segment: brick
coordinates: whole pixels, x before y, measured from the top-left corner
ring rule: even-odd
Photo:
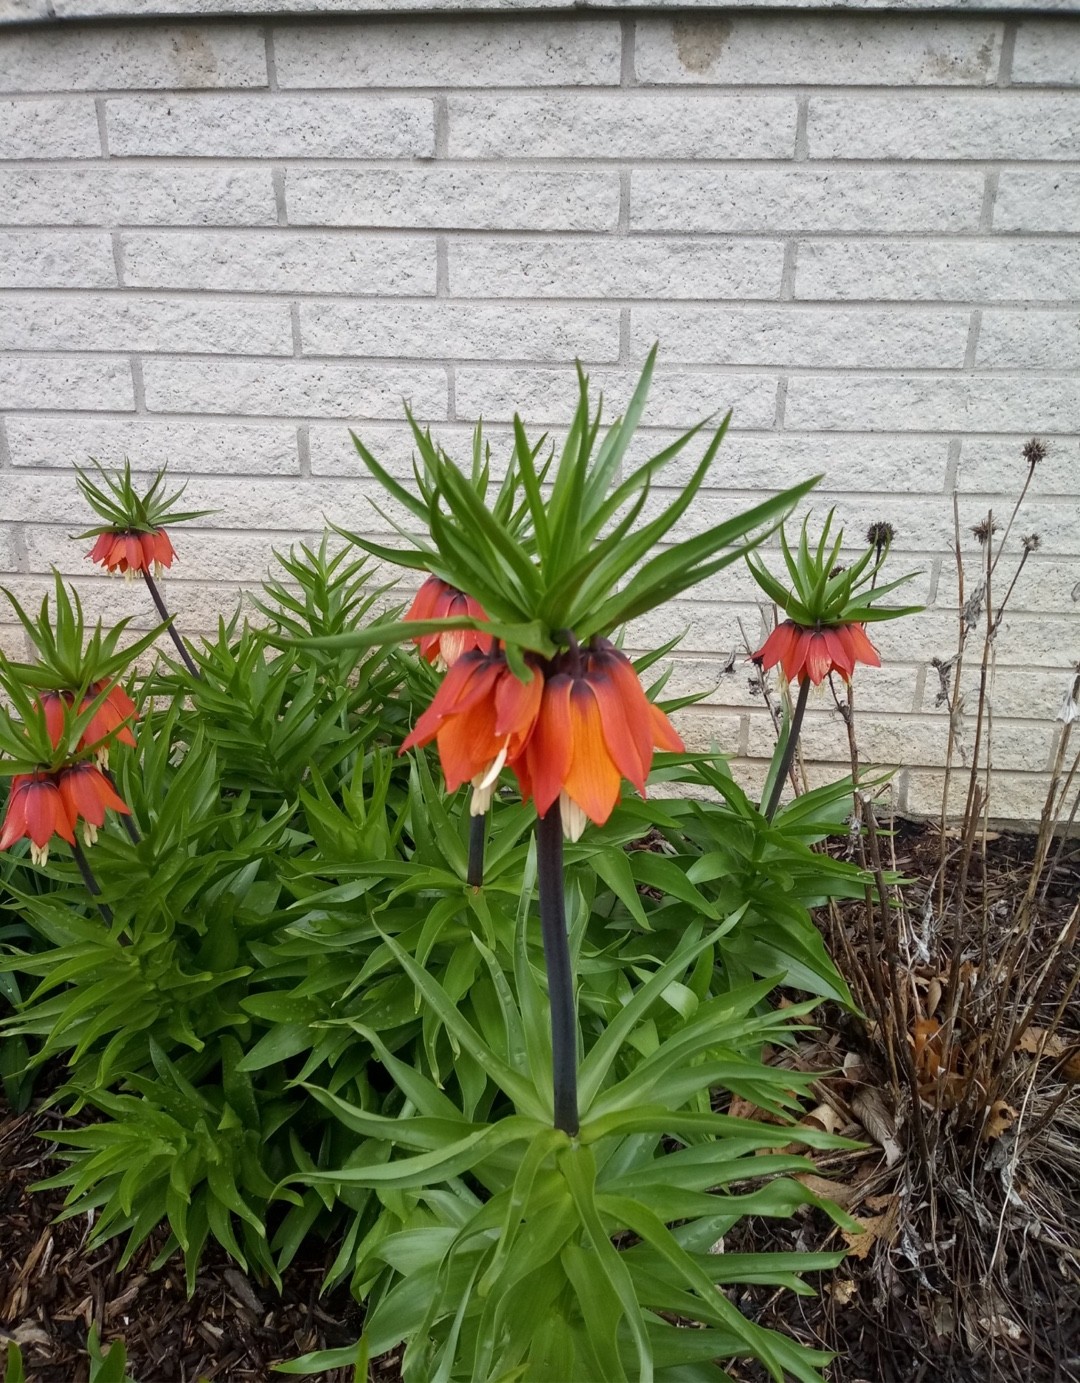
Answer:
[[[716,753],[727,755],[738,753],[741,739],[743,717],[722,714],[711,708],[687,707],[676,713],[675,720],[689,752]],[[658,789],[653,789],[653,795],[658,795]],[[665,784],[664,795],[668,795]]]
[[[618,85],[621,71],[621,34],[617,19],[546,20],[516,17],[512,23],[505,18],[467,22],[423,21],[386,24],[361,20],[336,24],[281,24],[273,28],[278,81],[281,87],[465,87],[518,86],[526,82],[534,86]]]
[[[0,159],[51,158],[93,158],[101,155],[101,146],[94,103],[89,99],[57,100],[38,100],[0,101]]]
[[[1080,86],[1080,34],[1074,17],[1057,19],[1025,19],[1018,25],[1011,72],[1011,82],[1018,84]]]
[[[519,411],[533,432],[549,423],[567,425],[577,401],[576,377],[570,370],[461,367],[456,370],[456,406],[459,417],[509,420]],[[776,382],[774,376],[724,375],[717,371],[681,372],[666,370],[654,380],[645,417],[653,424],[661,426],[688,425],[705,415],[732,407],[747,427],[771,426],[775,403]],[[603,391],[606,416],[613,418],[624,408],[638,377],[635,371],[590,370],[593,392]]]
[[[0,651],[9,658],[25,661],[30,659],[31,655],[26,636],[21,626],[8,624],[0,624]]]
[[[448,100],[449,156],[455,158],[696,158],[791,158],[794,153],[797,112],[795,97],[751,94],[694,96],[621,90],[616,93],[517,93],[497,95],[451,95]]]
[[[1027,473],[1027,464],[1022,457],[1022,448],[1028,438],[1024,434],[1011,437],[965,438],[961,446],[957,483],[961,491],[989,494],[1009,495],[1018,493]],[[1033,484],[1033,493],[1069,495],[1075,491],[1076,478],[1080,471],[1080,440],[1057,438],[1049,442],[1047,458],[1039,464]]]
[[[295,427],[282,423],[221,423],[215,420],[182,421],[139,418],[115,419],[86,418],[75,421],[61,418],[8,416],[5,421],[11,464],[16,467],[68,468],[94,457],[104,465],[118,465],[129,459],[134,468],[148,472],[167,462],[171,473],[199,472],[240,474],[299,474],[299,465]]]
[[[991,775],[989,812],[991,824],[1020,821],[1030,823],[1038,820],[1050,781],[1047,775],[1003,772],[999,770]],[[904,813],[916,817],[940,818],[946,776],[940,772],[922,768],[908,774],[906,794],[902,800]],[[961,771],[952,774],[947,810],[950,819],[961,819],[964,813],[968,786],[967,774]]]
[[[613,231],[618,224],[620,188],[617,172],[552,172],[528,170],[441,167],[430,169],[332,170],[289,169],[285,176],[286,200],[290,224],[409,228]]]
[[[975,362],[977,366],[1031,370],[1040,368],[1073,369],[1080,367],[1080,312],[1065,313],[1033,310],[1015,311],[996,311],[988,309],[983,312],[979,331]]]
[[[954,242],[931,240],[800,241],[798,245],[795,279],[795,298],[809,300],[877,299],[921,301],[961,301],[975,304],[1032,300],[1071,302],[1080,294],[1080,242],[994,240]]]
[[[177,167],[155,168],[96,167],[0,170],[0,215],[8,224],[107,225],[140,224],[275,225],[277,218],[270,171],[256,168],[205,169]]]
[[[256,26],[237,24],[191,25],[51,28],[7,33],[4,38],[5,61],[0,70],[0,90],[25,92],[149,88],[172,89],[227,87],[257,87],[267,85],[264,40]]]
[[[273,547],[285,548],[281,534],[247,529],[206,531],[186,525],[172,534],[178,558],[168,577],[171,595],[191,583],[194,573],[216,572],[229,581],[241,581],[257,587],[276,566],[273,555]],[[92,572],[87,557],[90,541],[74,542],[66,532],[50,527],[26,524],[25,533],[31,573],[46,573],[54,566],[66,575],[81,576]]]
[[[688,240],[602,239],[532,241],[452,241],[449,250],[449,290],[457,296],[604,298],[778,298],[783,266],[783,242],[760,239],[744,241]]]
[[[736,417],[712,465],[710,485],[750,491],[788,488],[815,474],[823,473],[822,491],[882,492],[882,506],[888,507],[894,494],[904,496],[908,492],[942,492],[948,465],[948,439],[842,434],[824,435],[788,432],[765,435],[744,435],[736,430]],[[664,484],[677,485],[687,480],[700,459],[706,443],[704,438],[687,446],[663,471]],[[678,433],[641,432],[628,459],[639,463],[673,442]]]
[[[8,232],[0,231],[0,288],[92,287],[113,287],[117,282],[111,240],[108,235],[61,231]]]
[[[292,355],[292,330],[287,303],[214,298],[209,301],[187,296],[165,298],[113,292],[108,294],[50,296],[22,295],[9,301],[0,320],[0,350],[68,350],[266,354]]]
[[[353,236],[275,231],[218,235],[194,232],[152,234],[133,232],[122,236],[127,284],[137,287],[309,293],[336,292],[364,295],[434,295],[436,270],[435,244],[432,238]]]
[[[999,92],[961,97],[947,95],[815,96],[810,99],[808,119],[808,146],[810,158],[969,159],[1075,159],[1080,151],[1080,97],[1069,94],[1048,96]]]
[[[794,428],[871,431],[962,431],[991,432],[1025,425],[1025,430],[1070,433],[1080,431],[1080,380],[1073,378],[1043,378],[1018,374],[1009,376],[901,377],[800,376],[789,379],[784,422]]]
[[[19,566],[19,560],[16,553],[13,527],[6,527],[0,528],[0,572],[14,572]]]
[[[654,341],[660,340],[664,361],[769,366],[814,364],[821,367],[877,368],[962,367],[970,321],[968,311],[873,309],[864,308],[824,310],[793,305],[765,308],[655,307],[644,305],[631,308],[631,352],[644,354]]]
[[[442,303],[408,304],[305,302],[300,305],[301,338],[305,354],[386,357],[479,359],[483,360],[516,359],[562,362],[579,357],[587,361],[615,362],[619,358],[619,310],[599,307],[521,306],[516,307]]]
[[[347,423],[337,422],[330,424],[313,424],[309,429],[309,458],[312,475],[355,476],[368,474],[356,452]],[[364,444],[391,474],[410,483],[413,479],[412,460],[416,449],[412,435],[405,418],[392,422],[365,422],[353,428]],[[459,465],[467,467],[471,462],[473,426],[467,423],[455,424],[440,422],[431,428],[435,439]],[[492,474],[501,476],[513,445],[512,431],[508,426],[484,425],[483,434],[492,446]]]
[[[1012,717],[1041,723],[1052,729],[1067,693],[1071,693],[1075,673],[1071,667],[1066,669],[995,668],[990,690],[990,697],[994,716]],[[962,682],[966,716],[973,722],[977,709],[980,676],[977,657],[965,671]],[[940,717],[947,716],[947,708],[937,706],[936,699],[939,684],[936,675],[928,674],[921,708],[928,714]]]
[[[3,0],[0,4],[0,24],[10,24],[51,19],[49,0]]]
[[[963,19],[844,14],[791,17],[760,14],[717,15],[688,13],[670,18],[639,18],[636,27],[635,68],[642,83],[841,85],[987,85],[996,79],[1004,26],[993,18]]]
[[[361,158],[430,157],[434,155],[434,107],[431,99],[382,96],[315,96],[268,93],[255,95],[120,98],[106,102],[109,149],[113,156],[160,156],[294,158],[302,157]]]
[[[78,592],[86,621],[91,627],[100,619],[107,630],[123,619],[130,619],[130,628],[137,631],[151,629],[159,622],[156,612],[143,591],[137,591],[124,579],[102,576],[82,575],[78,584]],[[27,611],[36,610],[46,596],[53,597],[55,587],[52,577],[18,575],[5,583]]]
[[[1080,225],[1080,174],[1059,169],[1023,171],[1005,169],[1001,172],[993,212],[993,229],[1003,231],[1066,232],[1074,233]]]
[[[997,667],[1010,665],[1038,668],[1061,668],[1062,649],[1071,650],[1075,645],[1076,615],[1070,611],[1063,617],[1052,617],[1045,614],[1007,614],[996,640]],[[883,659],[914,661],[935,656],[948,659],[955,652],[957,627],[956,613],[933,610],[880,625],[874,630],[874,638]]]
[[[89,410],[128,410],[134,407],[133,387],[130,366],[126,360],[86,359],[58,356],[0,356],[0,409]],[[9,483],[5,476],[4,487]]]
[[[408,399],[419,417],[437,419],[445,416],[447,401],[446,375],[443,367],[408,367],[320,364],[298,361],[185,360],[173,361],[147,359],[143,365],[147,406],[153,412],[241,413],[271,416],[373,417],[396,418],[403,416],[403,399]]]
[[[978,171],[830,168],[826,170],[801,165],[777,169],[699,168],[635,169],[631,175],[631,229],[706,232],[912,231],[959,232],[978,230],[984,191],[984,175]]]

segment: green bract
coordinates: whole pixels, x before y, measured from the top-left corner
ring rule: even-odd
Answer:
[[[888,555],[889,545],[872,543],[856,561],[846,566],[837,565],[843,542],[843,529],[838,530],[830,547],[829,540],[835,510],[830,509],[816,548],[812,552],[808,536],[808,517],[803,521],[797,553],[792,553],[782,526],[780,530],[781,548],[792,583],[790,589],[773,577],[758,556],[747,554],[747,563],[754,578],[767,595],[797,624],[809,627],[880,621],[918,612],[922,606],[876,608],[876,601],[920,573],[911,573],[884,585],[876,585],[876,578]]]
[[[741,557],[764,537],[817,482],[816,477],[650,557],[689,509],[702,486],[728,427],[729,413],[710,437],[703,456],[677,497],[650,520],[642,519],[652,490],[664,468],[707,426],[702,421],[620,480],[621,467],[643,411],[656,357],[653,347],[625,413],[600,437],[601,411],[590,409],[587,377],[579,370],[579,402],[558,462],[537,463],[541,444],[530,444],[520,418],[515,416],[513,462],[492,509],[486,506],[475,459],[471,479],[414,424],[414,436],[423,461],[417,472],[420,498],[395,481],[359,441],[358,454],[391,497],[427,526],[426,538],[403,532],[413,549],[394,549],[354,536],[360,547],[386,561],[427,570],[477,599],[490,617],[483,627],[505,642],[511,662],[523,673],[522,651],[528,650],[550,658],[575,635],[580,642],[608,632],[667,601]],[[446,629],[479,627],[475,620],[463,619],[378,625],[342,638],[355,646]]]
[[[186,483],[170,495],[163,492],[167,467],[158,471],[145,494],[140,495],[135,488],[129,462],[125,462],[122,473],[113,473],[94,460],[95,466],[104,483],[102,487],[91,481],[85,472],[76,466],[77,483],[84,497],[104,522],[85,531],[79,537],[84,538],[111,531],[154,532],[167,524],[187,521],[209,514],[212,510],[180,511],[176,507],[186,488]]]

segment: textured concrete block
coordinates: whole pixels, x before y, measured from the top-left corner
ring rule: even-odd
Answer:
[[[169,89],[266,86],[267,82],[264,39],[258,27],[240,24],[200,25],[47,28],[11,32],[4,36],[4,61],[0,68],[0,90],[22,92],[154,88]]]
[[[1054,232],[1076,233],[1080,225],[1080,173],[1061,169],[1024,171],[1006,169],[1001,171],[993,212],[993,229],[1003,231]]]
[[[841,85],[987,85],[996,79],[1004,26],[992,17],[964,19],[842,14],[789,17],[746,12],[733,14],[692,14],[640,19],[636,26],[635,68],[642,83]]]
[[[711,486],[750,492],[788,488],[816,474],[822,474],[821,491],[881,492],[884,519],[893,494],[942,492],[948,463],[948,440],[943,438],[913,438],[882,435],[828,434],[786,432],[747,436],[735,429],[735,418],[719,450],[708,478]],[[699,461],[705,445],[704,439],[686,447],[663,471],[664,484],[683,484]],[[643,432],[629,459],[638,463],[675,441],[677,433]]]
[[[984,190],[984,176],[981,171],[831,168],[823,171],[803,164],[779,169],[699,168],[635,169],[631,176],[631,229],[704,232],[897,231],[968,232],[978,230]]]
[[[810,158],[971,159],[1074,159],[1080,154],[1080,94],[1039,95],[1007,92],[991,92],[965,97],[942,95],[812,96],[809,107],[807,138]]]
[[[274,27],[277,75],[281,87],[541,86],[614,85],[620,81],[621,35],[617,19],[546,20],[517,17],[513,23],[501,20],[466,22],[424,21],[387,24],[359,21],[327,25],[299,24]]]
[[[1028,301],[1071,302],[1080,294],[1080,242],[991,240],[956,243],[937,241],[871,240],[799,241],[795,280],[795,298],[811,300],[866,299],[963,302],[973,304]]]
[[[368,474],[356,451],[350,432],[355,431],[363,443],[389,473],[412,484],[415,444],[408,423],[402,418],[394,423],[359,421],[351,425],[349,420],[310,425],[308,446],[312,475],[362,476]],[[435,441],[461,466],[467,469],[471,462],[473,425],[468,423],[455,424],[438,422],[431,429]],[[512,430],[506,425],[484,425],[483,436],[492,449],[491,468],[494,478],[505,474],[507,460],[513,448]]]
[[[484,360],[517,359],[562,362],[579,357],[586,361],[613,362],[618,359],[620,327],[618,309],[596,307],[520,306],[516,307],[442,303],[408,304],[305,302],[300,305],[301,338],[305,354],[385,357],[479,359]]]
[[[179,167],[149,168],[96,167],[0,170],[0,198],[7,223],[73,225],[274,225],[277,219],[271,176],[267,168],[196,169]]]
[[[123,619],[130,619],[129,628],[135,631],[152,629],[159,622],[154,606],[144,599],[134,598],[131,586],[122,579],[84,574],[79,579],[78,590],[86,621],[91,627],[100,619],[108,629]],[[54,583],[51,576],[17,575],[4,582],[18,601],[29,611],[38,609],[46,596],[53,597]]]
[[[109,235],[62,231],[20,231],[8,232],[0,230],[0,288],[86,287],[90,288],[113,287],[117,281],[111,241]]]
[[[93,158],[101,155],[101,146],[94,103],[88,97],[68,100],[56,99],[0,101],[0,159]]]
[[[105,104],[110,152],[114,156],[163,156],[285,158],[426,158],[434,155],[434,105],[432,99],[416,97],[260,94],[169,98],[133,97],[110,100]]]
[[[789,380],[784,420],[794,428],[876,431],[957,431],[990,432],[1016,429],[1068,433],[1080,432],[1080,380],[1043,378],[1018,374],[992,377],[902,377],[798,376]]]
[[[631,351],[642,354],[657,340],[662,344],[662,360],[701,364],[708,363],[766,366],[802,366],[868,368],[958,368],[963,365],[970,315],[966,310],[820,309],[795,305],[735,308],[635,306],[631,309]]]
[[[123,236],[125,279],[130,286],[153,288],[198,288],[216,290],[317,293],[324,292],[364,295],[434,295],[436,272],[435,244],[432,238],[352,236],[280,231],[216,235],[204,232],[149,233],[131,232]]]
[[[586,239],[538,241],[452,241],[449,250],[449,291],[458,296],[601,298],[778,298],[783,266],[783,242],[770,240],[727,241],[711,240]]]
[[[290,224],[411,228],[614,231],[619,217],[619,178],[616,172],[552,172],[527,170],[443,167],[427,169],[331,170],[287,170],[285,185]]]
[[[999,771],[991,775],[989,813],[991,823],[1021,821],[1038,822],[1049,784],[1048,775]],[[902,799],[903,813],[916,817],[939,818],[941,813],[945,781],[943,773],[923,767],[907,775],[906,791]],[[952,775],[947,803],[947,815],[955,820],[963,817],[968,788],[967,775],[961,771]]]
[[[299,464],[295,426],[283,423],[221,423],[212,419],[185,421],[139,418],[115,419],[95,418],[77,419],[10,415],[4,420],[12,466],[68,469],[74,464],[85,464],[91,457],[111,467],[129,460],[134,468],[149,473],[167,462],[171,473],[202,472],[229,474],[299,474]]]
[[[422,418],[438,419],[445,416],[447,404],[446,373],[442,367],[408,367],[320,364],[299,361],[250,362],[238,360],[200,360],[172,361],[148,359],[143,364],[147,405],[152,412],[190,412],[276,416],[369,417],[395,418],[403,416],[405,399],[410,401],[413,411]]]
[[[1022,455],[1022,449],[1028,437],[1023,434],[1009,437],[964,438],[961,447],[957,484],[961,491],[970,493],[1011,495],[1018,494],[1029,468]],[[1055,438],[1048,441],[1048,455],[1038,466],[1032,489],[1034,495],[1056,494],[1067,495],[1073,492],[1080,469],[1080,441],[1074,438]]]
[[[1018,25],[1011,73],[1012,82],[1018,84],[1080,86],[1080,32],[1074,15],[1066,18],[1025,19]]]
[[[517,411],[531,426],[567,425],[577,402],[576,378],[571,370],[459,367],[456,372],[456,406],[459,417],[510,420]],[[770,427],[775,405],[776,377],[737,374],[726,375],[717,370],[695,372],[666,370],[654,379],[645,415],[647,423],[660,426],[688,426],[702,417],[732,408],[747,427]],[[604,391],[605,415],[614,419],[624,408],[638,377],[634,371],[590,370],[593,391]]]
[[[292,355],[292,331],[287,303],[228,299],[202,300],[190,297],[159,298],[116,292],[108,294],[50,296],[31,294],[11,299],[0,318],[0,349],[17,350],[172,352]]]
[[[1031,722],[1032,739],[1042,741],[1046,737],[1041,731],[1054,728],[1057,716],[1067,693],[1071,693],[1075,672],[1071,669],[1046,670],[1025,668],[996,668],[987,694],[995,717],[1010,717]],[[965,672],[961,684],[965,719],[973,724],[977,712],[980,676],[978,667],[974,666]],[[940,685],[937,676],[928,675],[921,709],[930,716],[943,717],[947,715],[947,707],[937,705],[936,696]]]
[[[609,93],[509,93],[501,95],[450,95],[448,150],[451,158],[756,158],[791,158],[794,153],[797,112],[795,97],[751,94],[686,96],[677,93],[621,91]]]
[[[1080,313],[1027,310],[987,310],[983,312],[977,343],[976,366],[1030,370],[1041,368],[1072,369],[1080,368]]]
[[[134,406],[133,386],[130,366],[126,360],[37,355],[33,356],[0,356],[0,408],[18,410],[131,410]]]

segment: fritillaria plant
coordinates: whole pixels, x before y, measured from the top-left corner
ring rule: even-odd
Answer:
[[[857,663],[880,667],[879,654],[864,630],[866,623],[890,619],[916,612],[920,606],[879,608],[875,602],[910,579],[913,573],[879,586],[876,580],[888,555],[891,531],[888,525],[875,525],[868,535],[868,547],[850,566],[838,563],[843,544],[842,528],[830,542],[834,510],[829,511],[816,547],[810,547],[807,518],[803,523],[797,550],[793,553],[781,526],[780,545],[791,583],[789,588],[769,572],[757,553],[746,557],[754,580],[786,616],[751,657],[764,671],[779,664],[784,680],[797,682],[799,688],[793,712],[784,730],[780,762],[762,811],[769,820],[774,816],[796,749],[811,686],[818,686],[833,672],[850,684]]]
[[[479,487],[418,429],[413,428],[421,456],[420,497],[395,480],[361,447],[360,456],[393,499],[427,529],[402,550],[355,538],[364,549],[385,561],[420,569],[479,602],[488,619],[472,615],[383,625],[337,640],[355,646],[469,629],[490,637],[492,645],[462,651],[402,749],[435,741],[449,789],[471,781],[476,811],[485,810],[504,767],[513,774],[523,799],[536,805],[540,911],[551,1008],[554,1124],[572,1136],[580,1126],[576,1086],[577,1026],[564,897],[563,837],[578,838],[589,822],[605,823],[620,798],[624,777],[644,794],[655,748],[678,751],[683,744],[662,711],[648,701],[632,663],[609,639],[613,632],[740,558],[774,526],[816,482],[809,481],[684,541],[654,552],[691,508],[722,442],[729,418],[709,433],[703,456],[674,498],[654,518],[644,518],[647,502],[666,465],[702,433],[702,423],[623,476],[623,464],[646,400],[656,351],[651,354],[625,414],[600,437],[600,414],[590,408],[587,380],[579,371],[579,402],[558,462],[543,469],[518,417],[512,465],[498,495],[505,512],[487,506]]]
[[[177,507],[186,485],[168,495],[164,489],[166,472],[164,468],[156,473],[148,489],[141,495],[135,487],[129,462],[117,473],[111,472],[95,462],[102,484],[95,484],[86,473],[77,468],[77,480],[84,497],[103,522],[78,536],[84,538],[95,537],[96,541],[88,557],[111,574],[120,574],[128,581],[141,574],[157,610],[191,676],[197,680],[199,673],[190,653],[176,629],[157,583],[164,569],[170,568],[176,555],[165,524],[175,524],[203,516],[211,511],[180,511]]]

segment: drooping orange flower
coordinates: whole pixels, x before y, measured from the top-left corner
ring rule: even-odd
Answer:
[[[159,528],[149,532],[139,532],[128,530],[107,531],[99,534],[93,548],[89,554],[90,560],[101,565],[110,573],[118,572],[130,577],[139,572],[149,572],[152,567],[154,575],[160,577],[163,569],[171,566],[176,554],[165,528]]]
[[[404,620],[423,620],[468,617],[486,619],[485,611],[475,599],[433,575],[429,575],[422,584],[405,616]],[[490,635],[475,630],[448,630],[419,636],[414,639],[422,656],[439,670],[445,670],[454,665],[464,652],[475,649],[487,653],[494,645]]]
[[[880,666],[880,657],[861,624],[851,623],[819,628],[808,628],[786,619],[774,629],[760,649],[752,655],[752,660],[767,669],[779,663],[786,680],[811,681],[816,687],[831,671],[839,672],[845,682],[850,682],[857,661],[873,667]]]
[[[96,744],[95,757],[107,767],[110,743],[117,742],[133,746],[136,742],[129,723],[137,709],[125,691],[117,683],[113,685],[93,715],[76,747],[80,750]],[[44,712],[47,733],[54,748],[59,747],[63,735],[65,707],[73,706],[74,695],[71,691],[44,691],[39,699]],[[80,713],[87,710],[98,697],[106,685],[104,679],[90,684],[80,706]]]
[[[471,649],[458,656],[431,702],[402,746],[401,752],[436,740],[447,788],[451,792],[470,779],[473,784],[471,815],[482,815],[487,809],[503,764],[519,757],[534,728],[545,684],[540,670],[532,666],[530,680],[521,683],[511,670],[501,649]]]
[[[47,862],[49,846],[54,836],[58,836],[71,845],[75,844],[74,828],[76,818],[60,790],[55,775],[42,770],[29,774],[14,775],[0,835],[0,849],[8,849],[22,837],[30,837],[31,855],[34,864],[43,865]]]
[[[63,767],[56,776],[59,793],[73,825],[80,819],[84,822],[83,833],[85,842],[89,847],[96,842],[98,831],[104,823],[106,810],[110,809],[125,815],[130,815],[130,809],[115,791],[107,778],[95,764],[87,761]]]
[[[557,658],[545,683],[541,707],[522,759],[511,762],[526,798],[532,797],[541,817],[558,801],[565,835],[577,841],[589,821],[605,824],[620,797],[621,778],[626,777],[643,796],[655,747],[679,753],[685,745],[664,713],[647,699],[631,661],[606,639],[596,639],[586,652]]]

